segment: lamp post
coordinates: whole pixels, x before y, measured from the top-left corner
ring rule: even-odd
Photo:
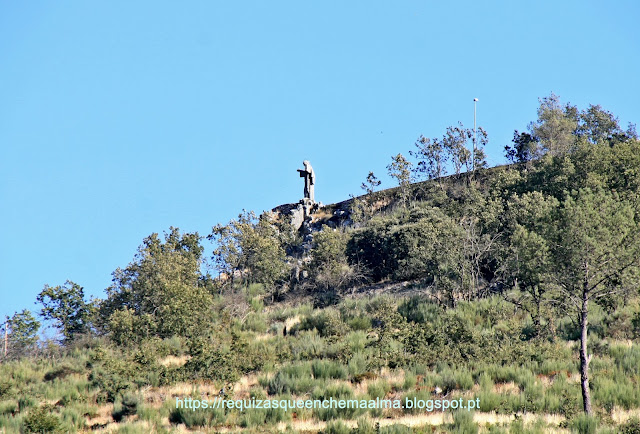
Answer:
[[[476,144],[476,107],[478,99],[479,98],[474,98],[474,120],[473,141],[472,162],[472,169],[474,173],[475,171],[475,164]]]

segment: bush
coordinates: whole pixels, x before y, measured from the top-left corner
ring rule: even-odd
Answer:
[[[370,421],[370,420],[365,417],[360,417],[357,422],[357,427],[352,430],[352,434],[376,434],[377,430]]]
[[[0,402],[0,416],[6,415],[10,415],[17,411],[19,409],[19,405],[18,405],[13,401],[2,401],[4,402]]]
[[[408,426],[397,424],[393,424],[395,425],[391,425],[384,427],[380,427],[379,432],[381,434],[411,434],[412,432],[411,428],[407,427]]]
[[[349,327],[354,331],[365,331],[370,329],[372,325],[370,318],[362,316],[356,317],[348,321]]]
[[[408,299],[407,299],[398,307],[398,311],[407,321],[422,324],[435,321],[440,314],[441,308],[435,304],[419,296],[414,296]]]
[[[327,345],[326,341],[320,337],[316,330],[306,331],[298,333],[293,337],[288,339],[290,353],[293,360],[308,360],[322,357],[326,349]]]
[[[343,399],[346,400],[354,399],[354,395],[352,389],[344,384],[329,385],[324,389],[316,389],[312,394],[312,399],[317,400],[330,400],[331,397],[337,400]],[[326,421],[334,419],[351,419],[361,411],[359,408],[350,408],[346,407],[344,408],[314,408],[313,413],[317,419]]]
[[[458,410],[453,413],[453,423],[451,429],[451,433],[460,434],[478,434],[478,427],[473,420],[473,412],[465,410]]]
[[[314,360],[312,364],[312,371],[314,379],[347,379],[347,371],[345,367],[336,362],[325,360]]]
[[[386,380],[381,380],[374,383],[370,383],[367,387],[367,393],[372,400],[378,398],[383,399],[386,395],[391,389],[390,386]]]
[[[212,413],[209,409],[195,409],[177,407],[172,410],[169,417],[169,421],[174,424],[183,424],[188,428],[206,427],[210,424]]]
[[[363,352],[355,352],[348,364],[348,370],[349,374],[355,379],[359,376],[365,375],[368,371],[368,362],[366,354]]]
[[[570,425],[571,431],[580,434],[594,434],[596,433],[598,421],[594,416],[590,416],[585,414],[580,414],[571,421]]]
[[[305,331],[316,330],[321,337],[338,336],[344,336],[348,331],[348,326],[340,319],[340,313],[334,309],[325,309],[317,313],[307,316],[302,319],[300,323],[295,326],[291,332],[295,334],[299,331]]]
[[[117,400],[114,404],[114,408],[112,412],[112,417],[114,421],[119,422],[127,416],[131,416],[136,414],[138,409],[139,401],[138,397],[131,394],[127,394],[122,398],[122,402]]]
[[[31,411],[23,421],[23,429],[29,433],[49,433],[59,431],[61,428],[61,422],[58,416],[52,413],[54,407],[46,405]]]
[[[48,372],[44,376],[44,381],[52,381],[56,379],[63,379],[70,375],[80,373],[82,372],[82,370],[67,365],[63,365]]]
[[[306,393],[312,390],[317,383],[312,377],[311,365],[307,363],[285,366],[273,377],[267,382],[267,391],[269,395],[275,395],[287,393]]]
[[[268,327],[266,322],[263,316],[256,313],[252,313],[247,316],[246,320],[242,326],[243,330],[253,331],[259,333],[265,333]]]
[[[328,423],[324,432],[326,434],[351,434],[351,429],[341,421],[334,421],[336,422],[332,422]]]
[[[9,381],[5,380],[0,380],[0,399],[2,399],[10,397],[12,393],[12,385]]]
[[[636,417],[630,419],[625,423],[619,426],[619,430],[620,434],[640,434],[640,418]]]

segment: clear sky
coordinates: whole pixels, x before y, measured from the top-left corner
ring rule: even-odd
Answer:
[[[122,1],[94,2],[70,1],[0,2],[0,225],[3,231],[0,261],[0,316],[26,308],[38,310],[33,301],[45,284],[59,285],[69,278],[83,286],[89,295],[102,297],[115,269],[128,265],[145,236],[174,227],[207,235],[213,225],[233,219],[244,208],[259,212],[301,199],[303,184],[296,171],[307,158],[317,174],[316,199],[329,204],[361,193],[359,186],[371,169],[384,181],[382,187],[393,186],[384,170],[394,153],[408,154],[418,136],[440,137],[449,124],[473,125],[473,97],[478,97],[478,123],[489,132],[488,154],[491,165],[504,163],[503,150],[516,128],[522,131],[535,118],[538,99],[552,92],[582,109],[592,102],[618,115],[623,125],[640,120],[640,33],[637,29],[640,7],[637,1],[446,2],[442,1]]]

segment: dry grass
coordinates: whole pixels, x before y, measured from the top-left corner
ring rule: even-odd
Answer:
[[[634,417],[640,418],[640,409],[635,409],[627,410],[615,407],[611,414],[613,421],[617,424],[625,423],[627,421],[631,418]]]
[[[408,415],[392,418],[374,418],[370,420],[373,424],[378,423],[382,426],[388,426],[398,424],[405,425],[409,427],[420,427],[428,425],[437,426],[452,423],[453,421],[452,413],[434,412],[416,415]],[[561,416],[548,414],[546,415],[526,414],[518,416],[526,425],[533,424],[541,417],[551,427],[546,427],[546,432],[553,433],[568,433],[569,431],[557,427],[565,418]],[[489,413],[482,413],[476,412],[474,415],[474,422],[481,426],[502,424],[500,425],[508,425],[515,419],[515,415],[499,415],[493,412]],[[327,423],[323,422],[310,420],[312,421],[297,421],[279,424],[277,429],[284,431],[289,423],[295,430],[313,432],[317,432],[325,429]],[[351,420],[341,422],[353,429],[357,425],[357,421]]]
[[[113,409],[113,404],[108,404],[98,407],[96,412],[96,416],[91,418],[87,418],[87,426],[98,425],[104,425],[112,422],[112,416],[111,416]]]
[[[496,393],[513,394],[518,394],[520,393],[520,389],[518,385],[517,385],[513,382],[509,382],[505,383],[499,383],[494,385],[494,390]]]
[[[184,355],[179,357],[171,355],[159,360],[159,364],[166,367],[173,366],[180,367],[178,366],[183,366],[190,358],[190,356]]]
[[[288,330],[290,330],[293,326],[301,321],[300,315],[296,315],[296,316],[288,318],[285,321],[285,325]]]

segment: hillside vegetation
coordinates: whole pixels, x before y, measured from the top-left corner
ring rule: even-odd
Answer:
[[[70,281],[58,286],[45,286],[38,298],[41,318],[54,323],[61,333],[59,343],[38,339],[39,321],[26,309],[9,319],[9,351],[0,365],[0,432],[255,432],[398,433],[413,432],[502,433],[583,432],[640,433],[640,142],[632,126],[623,131],[614,115],[595,105],[581,111],[552,95],[541,100],[537,118],[524,133],[515,132],[513,142],[504,149],[512,164],[487,169],[483,149],[488,136],[481,128],[472,148],[473,132],[461,126],[450,127],[442,138],[419,138],[409,160],[398,153],[387,167],[399,186],[381,191],[372,171],[363,184],[365,194],[338,205],[323,207],[296,231],[285,213],[243,213],[229,223],[216,225],[206,237],[172,228],[162,237],[155,233],[145,239],[131,263],[113,272],[113,281],[102,300],[87,300],[81,286]],[[377,409],[187,409],[175,404],[189,397],[199,399],[378,399],[477,399],[478,409],[441,412],[407,407]]]

